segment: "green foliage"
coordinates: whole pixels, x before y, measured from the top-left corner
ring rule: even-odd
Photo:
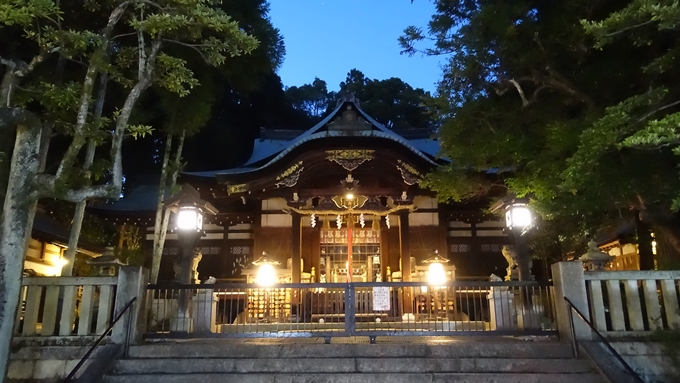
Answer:
[[[352,93],[361,103],[361,108],[379,122],[391,129],[433,129],[436,123],[435,103],[429,93],[419,88],[414,89],[408,84],[397,78],[392,78],[384,80],[368,79],[360,70],[352,69],[347,75],[346,80],[340,83],[340,92],[328,91],[326,82],[317,78],[310,84],[306,84],[299,87],[294,86],[286,89],[286,97],[292,104],[293,108],[304,112],[313,119],[317,119],[331,111],[337,104],[339,93]]]
[[[315,78],[312,84],[305,84],[299,87],[293,86],[287,88],[285,92],[286,96],[291,102],[294,108],[301,110],[314,117],[319,117],[326,113],[328,109],[332,107],[335,96],[335,92],[329,92],[325,81]]]
[[[369,79],[360,71],[352,68],[348,73],[345,81],[340,83],[340,92],[352,92],[361,102],[362,109],[382,124],[391,129],[432,129],[436,124],[436,115],[434,109],[434,102],[429,93],[420,88],[413,88],[398,78],[391,78],[383,80]]]
[[[60,20],[62,12],[54,1],[50,0],[5,0],[0,6],[0,18],[6,26],[13,26],[17,25],[23,27],[29,27],[37,19],[48,19],[53,21]]]
[[[152,133],[154,129],[151,126],[147,125],[129,125],[127,129],[130,133],[131,136],[135,139],[142,138]]]
[[[55,133],[73,137],[74,145],[81,145],[91,139],[99,145],[111,139],[112,124],[123,124],[127,132],[119,136],[129,136],[136,139],[151,134],[153,129],[146,123],[126,123],[136,102],[127,105],[122,103],[129,94],[119,92],[120,86],[130,93],[136,84],[146,84],[147,78],[151,85],[185,98],[200,83],[190,65],[199,60],[208,66],[224,65],[227,59],[249,53],[258,48],[258,40],[246,32],[223,10],[220,2],[211,0],[164,0],[153,2],[112,0],[93,2],[72,1],[8,0],[0,4],[0,28],[21,32],[23,40],[7,52],[21,51],[20,57],[2,57],[13,62],[17,69],[21,70],[22,86],[14,89],[11,104],[36,111],[53,125]],[[115,91],[107,98],[103,116],[94,118],[94,91],[100,86],[96,78],[105,75],[114,83],[109,88]],[[76,178],[89,174],[81,169],[64,170],[59,174],[67,178],[55,183],[58,189],[55,194],[64,195],[72,186],[81,184]],[[76,151],[68,151],[70,158],[64,158],[62,164],[79,168]],[[55,58],[66,63],[55,70]],[[137,100],[140,93],[132,93],[132,100]],[[98,182],[110,182],[104,176]],[[82,115],[83,105],[87,114]],[[101,174],[114,174],[110,171]]]
[[[672,215],[671,205],[680,188],[676,167],[679,161],[671,155],[677,144],[677,108],[680,91],[674,79],[678,74],[679,32],[676,27],[680,19],[679,3],[671,1],[553,1],[547,2],[486,0],[480,1],[440,1],[427,28],[408,27],[399,41],[404,52],[444,55],[446,62],[438,89],[438,105],[443,123],[439,132],[444,155],[451,160],[451,165],[427,176],[422,185],[437,190],[443,199],[462,200],[510,193],[531,196],[531,203],[547,223],[538,228],[544,236],[550,237],[566,252],[581,245],[577,239],[592,236],[601,225],[613,226],[631,216],[632,209],[652,211],[645,219]]]

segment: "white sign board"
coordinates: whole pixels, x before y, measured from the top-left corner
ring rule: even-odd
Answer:
[[[382,286],[380,287],[373,287],[373,311],[390,311],[390,300],[389,287]]]

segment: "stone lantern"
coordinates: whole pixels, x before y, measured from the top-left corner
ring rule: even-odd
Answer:
[[[97,276],[117,276],[119,267],[127,265],[127,263],[121,261],[114,256],[114,247],[106,247],[104,251],[100,257],[94,258],[86,261],[87,265],[92,265],[97,267]]]
[[[199,239],[205,235],[203,228],[203,218],[205,214],[217,215],[218,210],[208,202],[200,198],[200,193],[188,184],[184,184],[177,194],[164,201],[165,208],[175,213],[175,227],[174,231],[177,235],[180,251],[178,280],[185,287],[180,289],[177,308],[178,312],[171,324],[171,331],[188,333],[193,331],[193,319],[190,312],[190,302],[193,289],[187,288],[187,285],[196,284],[197,268],[201,258],[201,253],[195,249]]]
[[[600,271],[604,270],[606,264],[613,260],[615,257],[603,252],[597,247],[597,243],[592,239],[588,244],[588,251],[584,254],[579,257],[579,260],[583,262],[584,268],[588,271]]]

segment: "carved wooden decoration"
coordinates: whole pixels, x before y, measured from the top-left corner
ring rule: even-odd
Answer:
[[[403,180],[407,185],[413,185],[419,181],[423,176],[412,166],[401,160],[398,160],[397,168],[400,172]]]
[[[328,160],[336,163],[340,165],[346,170],[350,172],[358,168],[361,164],[374,158],[373,156],[374,150],[327,150],[326,152]]]
[[[246,191],[246,184],[237,184],[235,185],[230,185],[227,187],[227,191],[228,195],[239,193],[242,193]]]
[[[280,175],[276,177],[276,184],[275,182],[276,187],[291,187],[297,184],[298,181],[301,174],[304,169],[302,165],[303,161],[299,161],[299,162],[293,165]]]

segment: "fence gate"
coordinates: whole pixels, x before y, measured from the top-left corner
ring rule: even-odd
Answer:
[[[315,283],[283,284],[266,287],[248,284],[178,285],[180,284],[149,285],[146,300],[148,318],[146,338],[248,337],[306,337],[367,336],[374,340],[376,336],[461,335],[542,335],[557,334],[552,282],[449,282],[441,286],[426,285],[421,282],[359,282],[355,283]]]

